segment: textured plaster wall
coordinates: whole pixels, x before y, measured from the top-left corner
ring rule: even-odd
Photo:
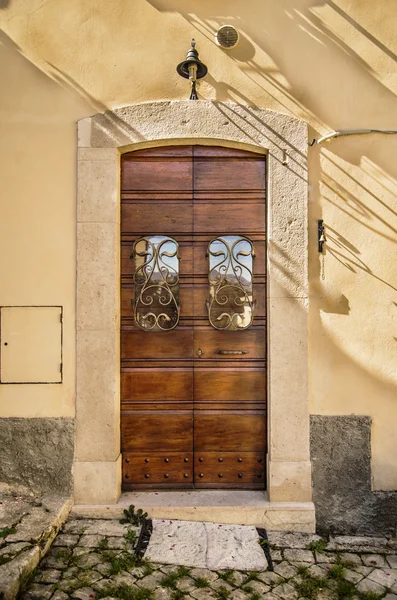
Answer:
[[[16,418],[0,418],[0,488],[1,492],[5,481],[13,490],[17,487],[24,489],[36,494],[66,495],[71,493],[71,476],[74,448],[74,420],[70,418],[36,418],[32,419]]]
[[[397,492],[374,492],[371,488],[371,419],[366,416],[328,416],[312,415],[311,420],[311,451],[313,482],[313,497],[316,507],[317,532],[357,535],[380,534],[394,537],[396,531],[397,509]]]
[[[60,386],[0,386],[0,416],[72,416],[74,412],[75,308],[75,122],[83,117],[133,103],[169,99],[185,99],[188,95],[188,84],[175,73],[175,65],[183,58],[194,35],[200,55],[209,67],[209,74],[199,87],[200,97],[268,108],[305,119],[314,138],[334,128],[397,128],[396,38],[394,30],[397,8],[394,0],[352,2],[347,0],[254,0],[248,3],[241,0],[137,0],[133,2],[94,0],[4,0],[0,4],[0,81],[3,92],[0,102],[1,137],[0,304],[48,304],[64,306],[64,384]],[[375,490],[397,489],[397,399],[396,350],[397,272],[395,259],[397,223],[397,136],[371,136],[339,139],[309,151],[309,177],[310,369],[309,373],[311,412],[317,415],[367,415],[372,417],[372,483]],[[241,31],[241,44],[229,53],[215,46],[212,33],[223,23],[232,23]],[[316,219],[325,219],[328,241],[322,276],[316,246]]]

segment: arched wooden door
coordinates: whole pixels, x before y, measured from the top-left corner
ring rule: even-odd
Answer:
[[[230,488],[263,489],[265,485],[266,429],[266,287],[265,283],[266,263],[266,165],[264,155],[221,147],[189,146],[168,146],[123,154],[121,164],[121,244],[122,258],[121,281],[121,435],[124,489],[155,488]]]

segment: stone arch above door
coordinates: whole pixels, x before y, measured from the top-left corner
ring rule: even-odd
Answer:
[[[223,145],[267,154],[268,168],[268,375],[269,419],[268,494],[271,503],[293,503],[307,512],[307,528],[314,525],[314,510],[311,501],[311,470],[309,448],[308,374],[308,335],[307,328],[308,294],[307,241],[307,124],[292,117],[267,110],[234,104],[203,101],[175,101],[148,103],[121,108],[81,120],[78,124],[77,271],[77,371],[75,479],[75,502],[81,504],[111,504],[117,501],[121,488],[120,443],[119,328],[119,234],[120,214],[119,191],[119,157],[123,152],[156,146],[190,144]]]

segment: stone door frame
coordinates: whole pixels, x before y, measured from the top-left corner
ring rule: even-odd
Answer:
[[[309,443],[308,369],[307,149],[307,124],[301,120],[272,111],[235,104],[204,101],[175,101],[139,104],[106,112],[78,121],[77,222],[77,360],[76,437],[74,472],[74,499],[76,504],[115,505],[121,492],[120,411],[120,155],[130,151],[157,146],[190,144],[219,145],[267,154],[267,220],[268,254],[267,258],[268,444],[267,495],[271,503],[309,503],[311,508],[311,469]]]

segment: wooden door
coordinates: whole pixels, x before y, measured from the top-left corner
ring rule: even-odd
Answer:
[[[264,488],[266,443],[265,294],[266,245],[265,240],[265,159],[262,155],[219,147],[182,146],[151,149],[123,154],[121,174],[121,246],[122,257],[121,280],[121,432],[123,463],[123,485],[125,489],[154,488]],[[143,330],[137,326],[134,309],[137,290],[134,269],[140,270],[136,259],[138,244],[162,240],[165,235],[169,245],[179,246],[178,282],[172,289],[180,305],[179,315],[174,311],[175,324],[169,331]],[[252,248],[254,252],[251,301],[255,304],[252,323],[245,328],[225,327],[228,318],[218,318],[224,310],[222,302],[215,307],[214,318],[209,319],[211,251],[219,243],[222,247]]]

